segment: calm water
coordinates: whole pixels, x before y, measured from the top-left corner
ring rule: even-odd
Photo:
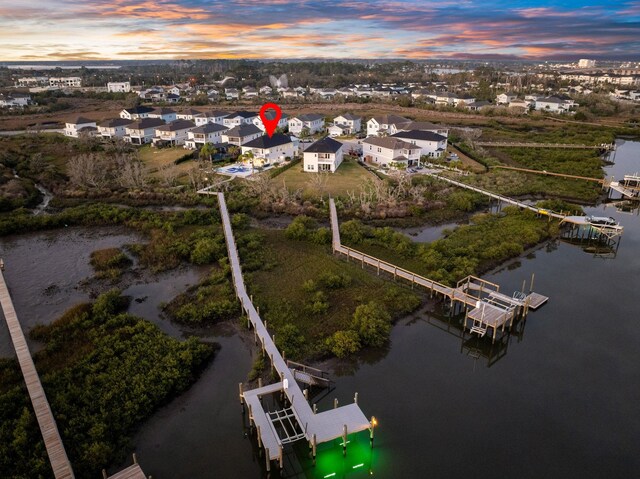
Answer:
[[[330,408],[335,396],[344,404],[352,401],[356,390],[364,413],[379,418],[374,451],[363,455],[364,468],[346,471],[342,458],[335,459],[336,478],[364,477],[370,471],[380,478],[464,478],[631,478],[640,476],[640,459],[637,452],[640,441],[640,333],[635,283],[640,273],[640,218],[610,206],[588,209],[592,213],[615,216],[626,228],[615,258],[601,258],[561,241],[552,242],[486,277],[502,285],[503,292],[516,290],[535,273],[535,290],[551,297],[548,304],[529,316],[521,332],[494,346],[481,339],[462,340],[453,320],[424,312],[402,321],[393,329],[389,351],[370,353],[356,364],[333,364],[336,389],[319,402],[320,410]],[[157,413],[140,431],[133,442],[144,470],[155,478],[263,478],[262,462],[245,432],[237,396],[237,383],[244,380],[252,364],[251,347],[243,337],[218,329],[206,333],[223,346],[212,364],[190,390]],[[640,143],[621,142],[609,174],[619,177],[626,172],[640,170]],[[297,455],[289,452],[284,477],[322,477],[327,469],[312,469],[301,447]],[[158,314],[153,304],[168,298],[150,298],[139,306],[149,315]],[[22,277],[8,278],[15,285],[27,280]],[[47,281],[32,290],[38,295]],[[152,294],[169,294],[162,287]],[[79,258],[75,268],[86,268]]]

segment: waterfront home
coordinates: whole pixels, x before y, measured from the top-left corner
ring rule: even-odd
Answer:
[[[170,123],[159,126],[155,130],[155,135],[152,140],[154,145],[158,146],[163,145],[167,145],[174,146],[183,145],[188,137],[187,133],[195,127],[195,123],[189,120],[178,119]]]
[[[417,146],[421,148],[420,155],[429,157],[430,158],[440,158],[445,154],[447,146],[447,139],[446,137],[430,131],[412,130],[399,132],[391,136],[390,138],[397,138],[406,142]]]
[[[206,144],[217,144],[222,143],[222,133],[228,130],[222,125],[215,123],[208,123],[195,127],[187,132],[187,137],[184,147],[188,149],[195,149],[200,148]]]
[[[421,121],[419,122],[414,121],[410,121],[405,123],[399,123],[390,125],[389,133],[393,135],[394,134],[403,131],[413,131],[411,130],[429,131],[448,138],[449,131],[449,127],[443,125],[439,125],[428,122]]]
[[[107,91],[110,93],[127,93],[131,92],[131,86],[130,82],[126,81],[128,82],[108,82],[107,85]]]
[[[329,137],[325,137],[315,142],[306,149],[303,154],[303,171],[308,172],[317,172],[324,171],[335,172],[343,160],[343,144]]]
[[[226,131],[222,133],[222,141],[234,145],[241,146],[250,141],[260,137],[264,134],[259,128],[252,124],[242,124]]]
[[[254,98],[258,96],[258,92],[255,88],[247,86],[243,88],[243,96],[246,98]]]
[[[177,120],[177,112],[169,108],[163,107],[158,107],[160,108],[155,108],[150,112],[147,115],[148,118],[161,118],[164,122],[168,123]]]
[[[104,138],[121,138],[125,136],[126,132],[126,126],[130,125],[134,121],[122,118],[117,118],[115,119],[109,120],[102,122],[97,125],[97,129],[98,135]]]
[[[77,138],[83,133],[91,135],[97,133],[97,126],[94,120],[87,119],[83,117],[78,117],[76,120],[65,123],[65,127],[64,132],[65,136]]]
[[[319,114],[303,114],[289,119],[288,121],[289,131],[298,136],[306,129],[310,135],[321,131],[324,126],[324,116]]]
[[[481,100],[480,101],[476,101],[469,103],[468,103],[464,106],[470,111],[480,111],[484,109],[486,109],[493,106],[489,101]]]
[[[573,100],[569,99],[561,98],[554,96],[549,96],[551,97],[539,98],[535,101],[534,109],[540,111],[544,111],[552,113],[566,113],[574,109],[578,106]]]
[[[422,150],[420,146],[409,143],[398,138],[388,137],[371,137],[363,140],[363,153],[365,161],[384,167],[399,168],[405,168],[419,163]]]
[[[239,99],[240,92],[237,89],[233,88],[225,88],[225,96],[227,100],[235,100]]]
[[[30,94],[28,94],[17,92],[12,92],[6,95],[0,94],[0,107],[4,107],[11,108],[17,107],[21,108],[27,106],[31,103],[31,98]]]
[[[164,121],[158,118],[144,118],[125,126],[126,135],[122,138],[128,142],[133,144],[140,145],[151,143],[155,135],[155,128],[165,125]]]
[[[253,154],[253,166],[263,166],[293,158],[295,153],[294,144],[290,136],[276,133],[271,137],[264,135],[243,144],[241,148],[243,154],[250,152]]]
[[[343,127],[343,130],[346,130],[346,134],[354,134],[358,133],[362,129],[361,118],[357,116],[347,113],[348,114],[341,115],[334,118],[334,125],[336,126]]]
[[[135,106],[137,107],[129,108],[125,109],[120,112],[120,117],[125,119],[132,120],[137,120],[147,118],[149,113],[151,113],[154,109],[154,108],[143,106]]]
[[[261,95],[267,96],[272,94],[273,90],[270,86],[264,86],[259,89],[260,96]]]
[[[382,115],[371,118],[367,123],[367,136],[378,136],[396,133],[398,125],[403,125],[411,122],[410,119],[397,115],[389,114],[391,115]],[[395,131],[391,131],[395,129]]]

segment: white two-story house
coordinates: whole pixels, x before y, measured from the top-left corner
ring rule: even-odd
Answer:
[[[117,118],[115,119],[109,120],[99,123],[97,126],[98,135],[104,138],[121,138],[125,136],[126,132],[126,126],[130,125],[134,121],[121,118]]]
[[[79,117],[74,121],[66,122],[65,127],[65,136],[78,138],[82,132],[90,135],[97,133],[97,128],[95,120],[90,120],[83,117]]]
[[[288,115],[282,113],[281,117],[277,123],[276,128],[285,129],[288,125]],[[256,116],[258,117],[253,118],[253,124],[258,127],[262,132],[266,131],[265,127],[260,116]],[[265,115],[268,120],[273,120],[277,114],[273,110],[266,110]]]
[[[299,115],[288,120],[289,132],[299,136],[305,128],[308,130],[309,134],[314,134],[323,130],[324,124],[324,119],[323,115],[317,114],[302,114],[304,115]]]
[[[550,97],[540,98],[535,101],[535,110],[542,111],[546,111],[552,113],[566,113],[570,111],[578,106],[573,100],[569,99],[563,99],[553,96]]]
[[[237,146],[241,146],[263,135],[263,132],[259,128],[252,124],[244,124],[230,129],[222,133],[222,141]]]
[[[418,164],[420,159],[422,148],[397,138],[389,137],[371,137],[363,140],[363,154],[365,161],[370,162],[382,167],[401,168]]]
[[[185,110],[181,111],[176,114],[176,119],[194,121],[194,118],[199,115],[203,113],[202,112],[198,110],[190,108],[190,109]]]
[[[147,115],[148,118],[159,118],[168,123],[175,121],[177,118],[177,113],[172,109],[164,107],[155,108],[150,112]]]
[[[158,118],[143,118],[125,127],[126,135],[122,138],[126,141],[133,144],[140,145],[151,143],[155,135],[155,128],[165,125],[164,121]]]
[[[194,128],[187,133],[187,139],[184,147],[188,149],[196,149],[201,147],[208,143],[211,144],[218,144],[222,142],[222,133],[228,130],[227,128],[216,123],[208,123]]]
[[[254,158],[253,161],[254,166],[263,166],[293,158],[295,150],[293,141],[289,135],[275,133],[271,136],[263,135],[242,145],[242,153],[245,154],[251,152]]]
[[[194,116],[193,120],[197,126],[201,126],[208,123],[215,123],[220,125],[224,125],[223,121],[230,113],[223,111],[211,111],[209,112],[204,112]]]
[[[392,114],[390,115],[383,115],[371,118],[367,123],[367,136],[378,136],[395,133],[394,128],[397,129],[397,125],[403,125],[411,122],[411,120],[407,118]]]
[[[496,103],[499,104],[509,104],[513,101],[517,99],[517,95],[514,93],[509,92],[505,92],[505,93],[498,94],[496,98]]]
[[[152,141],[154,145],[158,145],[167,144],[172,146],[183,145],[187,139],[189,131],[195,128],[195,123],[189,120],[184,120],[178,119],[170,123],[160,126],[155,129],[155,135]]]
[[[137,106],[137,107],[125,109],[120,112],[120,117],[126,119],[132,120],[136,120],[144,118],[147,118],[149,113],[155,109],[149,107],[143,106]]]
[[[230,113],[224,117],[222,124],[228,128],[232,128],[236,126],[253,124],[254,119],[259,118],[258,114],[254,112],[244,111],[237,111]]]
[[[355,134],[361,131],[362,126],[360,117],[348,113],[334,118],[334,125],[340,127],[348,134]]]
[[[325,137],[315,142],[306,149],[303,154],[303,171],[308,172],[319,172],[324,171],[335,172],[343,160],[343,144],[329,137]]]
[[[446,137],[430,131],[411,130],[397,133],[391,136],[391,138],[396,138],[420,147],[421,149],[421,156],[426,156],[430,158],[440,158],[445,154],[447,146],[447,139]]]

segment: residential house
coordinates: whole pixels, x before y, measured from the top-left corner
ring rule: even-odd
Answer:
[[[244,124],[248,125],[253,123],[255,118],[259,118],[258,114],[254,112],[244,111],[237,111],[230,113],[224,117],[222,124],[227,127],[230,128]]]
[[[389,133],[392,134],[403,131],[410,131],[414,130],[427,131],[435,133],[448,138],[449,131],[449,127],[442,125],[435,124],[428,122],[422,122],[408,121],[410,122],[392,124],[390,130],[389,128]]]
[[[234,88],[225,88],[225,96],[227,100],[238,100],[239,98],[239,94],[240,94],[238,90]]]
[[[202,114],[202,112],[191,108],[177,113],[176,115],[176,119],[179,119],[193,121],[195,117]]]
[[[535,110],[542,111],[546,111],[552,113],[566,113],[578,106],[573,100],[569,99],[565,99],[553,96],[549,96],[551,97],[540,98],[536,100],[535,105]]]
[[[504,104],[506,105],[517,99],[517,94],[509,92],[505,92],[505,93],[498,94],[496,98],[496,103],[499,104]]]
[[[453,103],[455,107],[462,105],[462,106],[466,106],[472,103],[475,103],[476,99],[472,96],[468,94],[462,94],[464,95],[460,95],[453,99]]]
[[[134,121],[122,118],[117,118],[115,119],[109,120],[102,122],[97,125],[97,129],[98,135],[104,138],[121,138],[125,136],[126,132],[126,126],[130,125]]]
[[[341,127],[346,128],[348,134],[354,134],[358,133],[362,129],[361,118],[357,116],[348,113],[334,118],[334,125]]]
[[[111,93],[127,93],[131,92],[131,86],[130,82],[108,82],[107,85],[107,91]]]
[[[166,124],[159,118],[143,118],[125,127],[126,135],[122,138],[126,141],[133,144],[141,145],[151,143],[155,135],[155,129]]]
[[[397,131],[397,125],[410,123],[412,120],[396,115],[391,114],[389,115],[383,115],[371,118],[367,123],[367,136],[377,136],[396,133],[396,131],[390,131],[395,128]]]
[[[234,127],[222,133],[222,141],[231,144],[241,146],[263,135],[263,132],[259,128],[252,124],[242,124],[242,125]]]
[[[354,93],[352,90],[352,89],[344,87],[346,88],[337,89],[337,95],[341,95],[343,97],[348,97],[354,95]]]
[[[371,137],[363,140],[363,153],[365,161],[370,162],[383,167],[400,168],[405,168],[419,163],[422,150],[420,146],[409,143],[398,138],[388,137]]]
[[[483,100],[479,101],[475,101],[471,103],[466,104],[466,108],[471,111],[480,111],[482,110],[494,106],[488,101]]]
[[[446,137],[430,131],[410,130],[412,131],[404,131],[395,134],[388,138],[397,138],[408,143],[415,145],[421,148],[420,156],[426,156],[430,158],[440,158],[445,154],[447,146],[447,139]]]
[[[177,114],[175,110],[169,108],[163,107],[154,108],[151,112],[150,111],[147,115],[148,118],[161,118],[164,122],[168,123],[177,120]]]
[[[195,123],[190,120],[178,119],[170,123],[159,126],[155,130],[155,135],[152,140],[154,145],[163,145],[167,144],[171,146],[183,145],[188,137],[188,132],[194,128],[195,128]]]
[[[284,98],[294,98],[298,97],[298,92],[295,90],[291,88],[281,88],[283,89],[279,89],[279,91],[280,95]]]
[[[335,98],[335,97],[338,93],[337,89],[331,88],[324,88],[320,89],[317,89],[314,93],[323,99],[328,100]]]
[[[16,92],[12,92],[6,96],[1,94],[0,95],[0,107],[5,107],[12,108],[17,107],[21,108],[27,106],[31,103],[31,96],[28,94]]]
[[[436,105],[455,106],[456,102],[460,99],[457,94],[450,92],[440,92],[435,94],[435,101]]]
[[[91,135],[97,133],[97,126],[94,120],[87,119],[83,117],[79,117],[74,121],[66,122],[64,132],[65,136],[77,138],[83,133]]]
[[[167,94],[172,94],[179,97],[181,95],[181,91],[179,87],[174,85],[170,87],[165,90]]]
[[[344,136],[349,135],[350,129],[349,127],[336,125],[335,124],[328,127],[327,131],[330,137]]]
[[[164,102],[171,103],[175,104],[180,102],[181,98],[179,95],[176,95],[172,93],[167,93],[169,94],[166,94]]]
[[[44,76],[45,77],[25,77],[17,79],[17,83],[19,87],[37,87],[44,86],[48,85],[48,77]]]
[[[137,120],[147,118],[149,113],[154,112],[154,108],[143,106],[138,106],[131,108],[125,109],[120,112],[120,118],[131,120]]]
[[[303,154],[303,171],[308,172],[317,172],[324,171],[335,172],[340,165],[343,159],[343,144],[329,137],[325,137],[315,142],[306,149]]]
[[[243,154],[250,152],[254,155],[253,166],[263,166],[293,158],[295,150],[293,141],[289,135],[275,133],[272,137],[264,135],[243,144],[241,148]]]
[[[215,111],[204,112],[194,116],[193,120],[197,126],[201,126],[208,123],[215,123],[223,126],[223,119],[229,115],[229,113],[225,111]]]
[[[525,111],[529,109],[530,102],[520,99],[515,99],[511,101],[510,101],[508,105],[509,108],[514,109],[521,109]]]
[[[215,123],[207,123],[192,129],[187,132],[187,139],[184,147],[188,149],[195,149],[200,148],[206,144],[217,144],[222,143],[222,133],[228,130],[222,125]]]
[[[259,89],[259,91],[260,95],[267,96],[272,94],[273,90],[270,86],[264,86]]]
[[[243,88],[243,96],[246,98],[253,98],[258,97],[258,92],[255,88],[247,86]]]
[[[164,101],[167,95],[165,91],[160,87],[152,87],[152,88],[141,90],[138,94],[141,99],[153,101],[157,102]]]
[[[324,126],[324,116],[319,114],[302,114],[304,115],[299,115],[288,120],[289,132],[294,134],[300,136],[303,130],[307,130],[309,134],[314,134],[322,130]]]
[[[288,115],[282,113],[280,118],[277,123],[276,128],[283,129],[287,128],[288,124]],[[253,117],[252,123],[259,128],[264,132],[266,131],[265,127],[260,116]],[[269,109],[265,113],[266,119],[270,120],[274,119],[276,115],[275,111]]]

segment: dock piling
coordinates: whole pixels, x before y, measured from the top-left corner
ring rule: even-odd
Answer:
[[[347,424],[343,425],[343,456],[346,456],[347,442]]]

